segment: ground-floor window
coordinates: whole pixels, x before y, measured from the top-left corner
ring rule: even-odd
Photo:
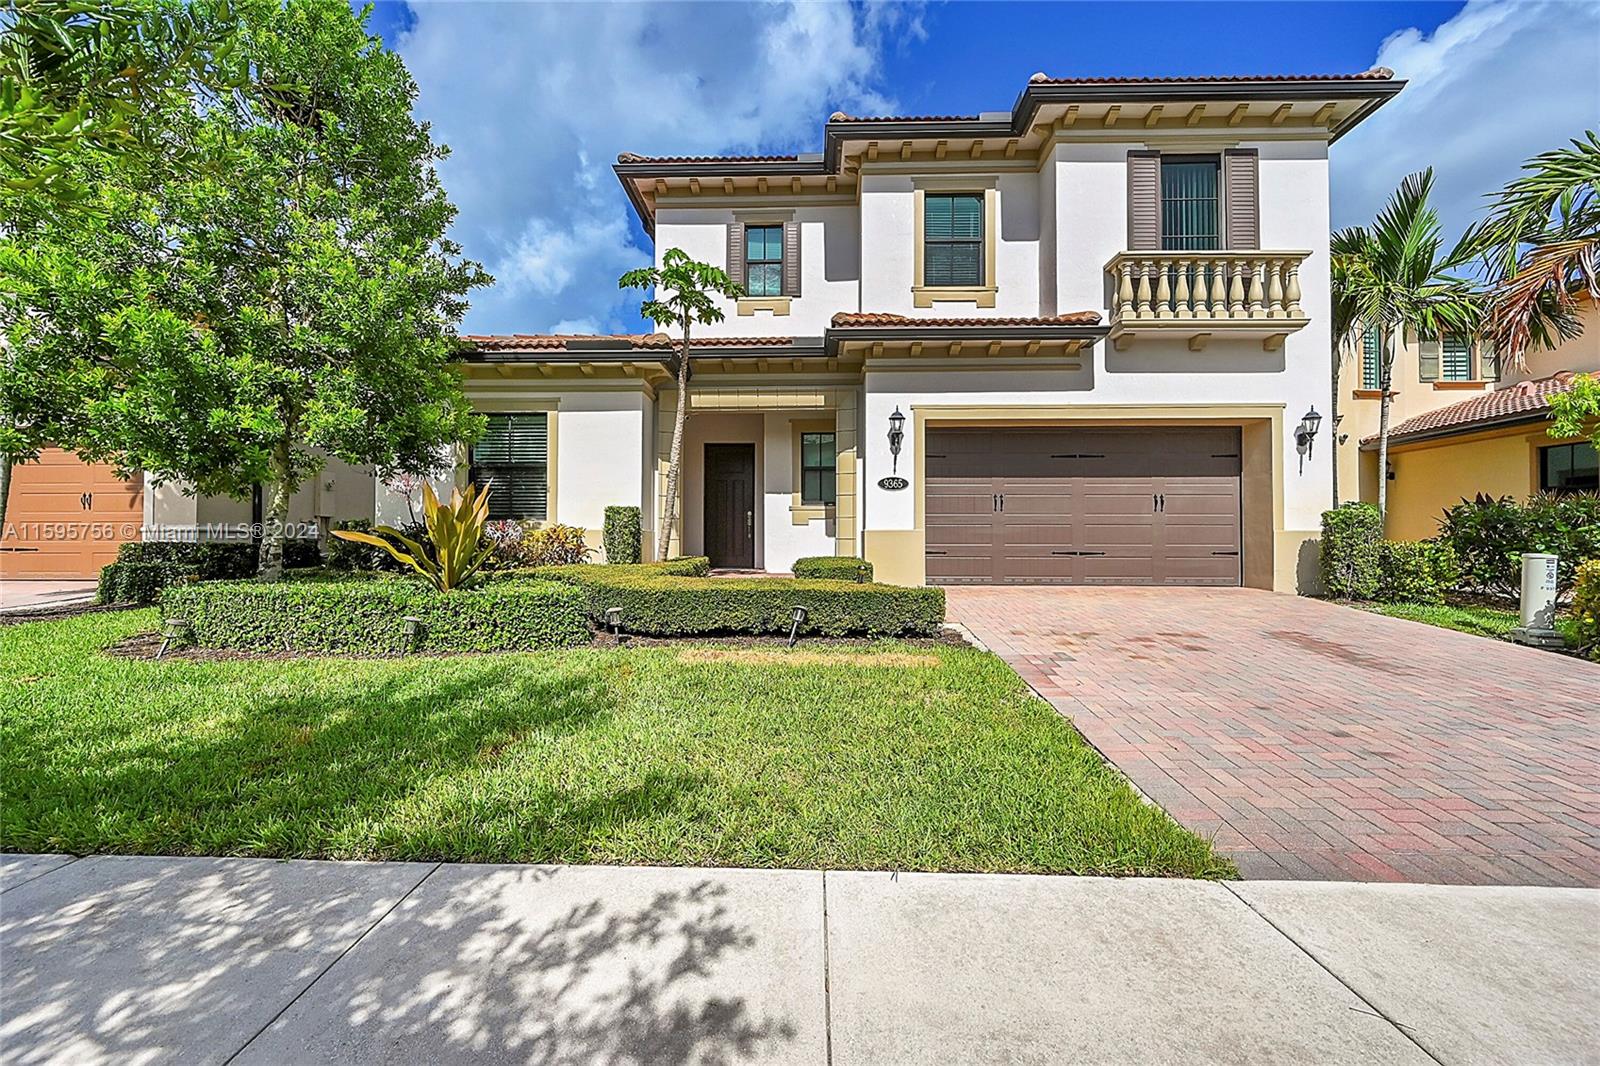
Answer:
[[[801,503],[807,505],[833,505],[836,501],[836,437],[834,432],[802,432],[801,437]]]
[[[1577,442],[1540,448],[1540,489],[1546,491],[1555,492],[1600,491],[1600,456],[1592,443]]]
[[[490,414],[484,434],[472,449],[471,480],[478,486],[491,485],[489,512],[490,519],[546,519],[548,514],[548,413]]]

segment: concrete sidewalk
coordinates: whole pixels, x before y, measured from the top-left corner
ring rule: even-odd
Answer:
[[[235,859],[0,855],[0,1061],[17,1064],[118,1062],[361,1063],[803,1062],[841,1064],[1031,1062],[1582,1062],[1600,1054],[1600,890],[1281,882],[1216,883],[1091,878],[698,869],[344,863]]]

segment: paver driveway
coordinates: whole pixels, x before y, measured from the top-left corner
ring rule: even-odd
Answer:
[[[1600,886],[1600,667],[1571,658],[1298,597],[1245,589],[960,587],[948,589],[949,613],[1009,662],[1145,793],[1191,829],[1210,834],[1248,877]]]

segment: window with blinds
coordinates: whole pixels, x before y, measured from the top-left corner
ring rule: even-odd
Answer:
[[[1168,250],[1214,250],[1220,248],[1220,216],[1218,200],[1219,178],[1219,160],[1215,157],[1176,157],[1162,156],[1160,163],[1161,226],[1161,247]]]
[[[752,225],[746,227],[746,278],[745,287],[747,295],[754,297],[775,297],[783,294],[783,227],[779,225]]]
[[[924,200],[924,286],[980,286],[984,284],[983,196],[979,194],[944,194],[926,193]]]
[[[1441,353],[1440,378],[1447,381],[1465,381],[1472,380],[1472,363],[1470,343],[1462,338],[1446,336],[1443,340]]]
[[[1380,388],[1381,368],[1380,334],[1376,328],[1367,328],[1363,331],[1361,372],[1362,388],[1368,390],[1376,390]]]
[[[495,520],[518,519],[546,519],[548,514],[548,414],[542,412],[519,414],[490,414],[484,434],[472,449],[471,480],[480,487],[492,484],[489,500],[489,517]]]
[[[802,482],[801,503],[808,505],[833,505],[836,501],[836,435],[831,432],[806,432],[801,434],[801,468]]]

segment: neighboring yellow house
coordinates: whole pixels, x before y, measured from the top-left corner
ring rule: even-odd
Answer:
[[[1392,539],[1421,540],[1436,535],[1441,514],[1450,506],[1479,494],[1523,498],[1540,491],[1596,491],[1600,486],[1600,466],[1594,445],[1579,438],[1552,439],[1548,434],[1550,396],[1568,390],[1575,373],[1600,373],[1600,320],[1592,300],[1584,299],[1582,334],[1552,350],[1529,352],[1525,368],[1507,368],[1502,381],[1491,356],[1469,345],[1406,345],[1397,356],[1393,378],[1396,392],[1391,408],[1386,535]],[[1376,503],[1378,478],[1376,425],[1377,391],[1369,399],[1357,391],[1356,409],[1341,428],[1359,443],[1360,499]],[[1426,403],[1438,395],[1459,397],[1458,389],[1474,394],[1444,405]],[[1415,368],[1419,381],[1402,377],[1402,364],[1408,375]]]

